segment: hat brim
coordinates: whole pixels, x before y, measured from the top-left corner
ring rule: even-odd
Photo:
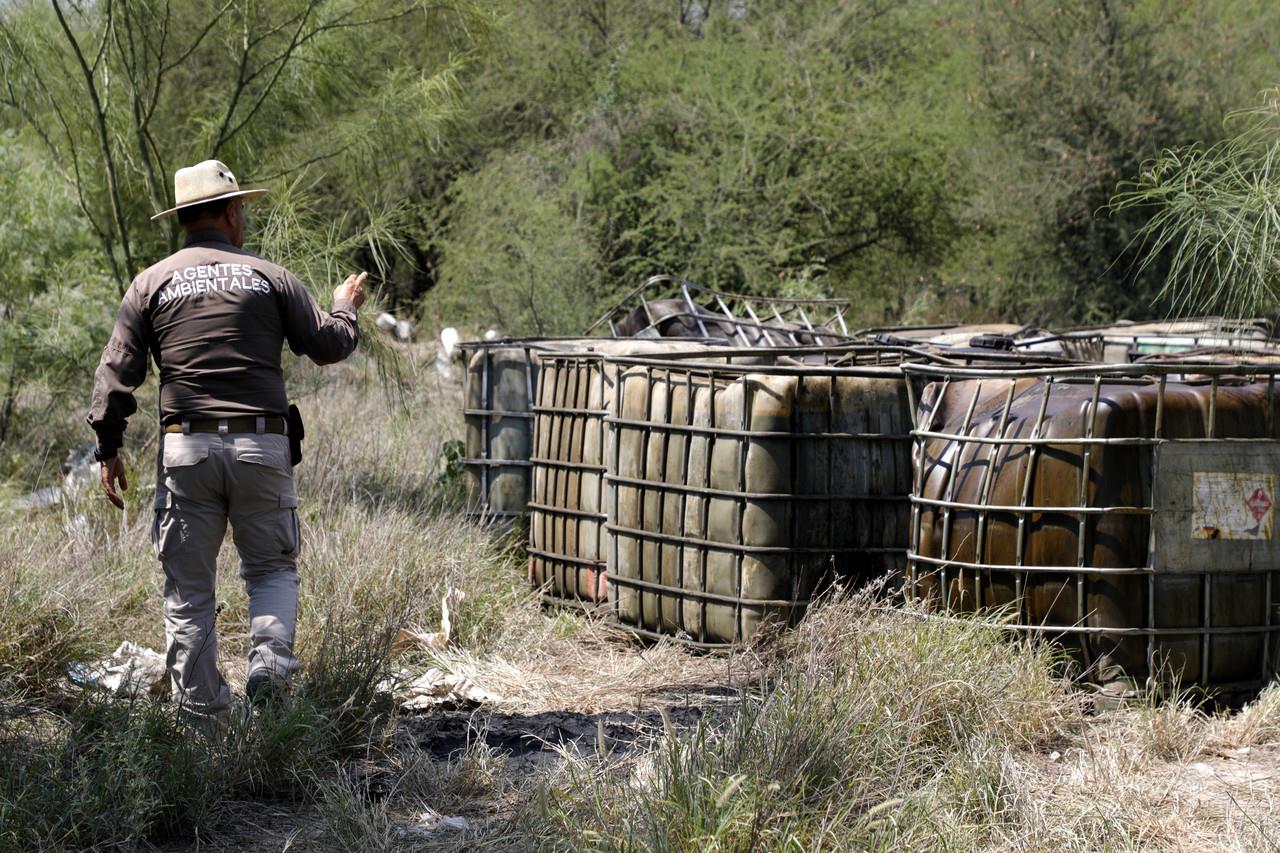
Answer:
[[[250,189],[246,190],[239,190],[211,197],[194,200],[155,214],[151,217],[152,221],[171,215],[182,209],[204,204],[215,201],[239,197],[243,197],[247,199],[260,197],[265,195],[270,191],[266,189]]]

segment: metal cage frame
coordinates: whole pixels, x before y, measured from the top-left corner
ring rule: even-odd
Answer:
[[[1211,617],[1212,571],[1200,572],[1203,601],[1201,624],[1187,627],[1156,628],[1157,577],[1163,574],[1155,545],[1156,506],[1152,505],[1153,482],[1144,483],[1148,506],[1090,506],[1088,485],[1093,448],[1120,445],[1148,448],[1153,458],[1160,444],[1211,441],[1246,444],[1280,439],[1276,387],[1280,363],[1215,363],[1202,361],[1187,363],[1146,363],[1021,369],[904,364],[915,422],[912,432],[914,479],[911,500],[910,542],[904,589],[909,596],[918,597],[922,572],[936,573],[942,594],[940,618],[949,618],[949,572],[955,572],[961,585],[973,574],[974,613],[983,610],[981,581],[985,573],[1013,574],[1015,618],[999,627],[1025,634],[1046,637],[1071,634],[1146,638],[1149,673],[1159,670],[1158,639],[1165,636],[1200,637],[1200,685],[1224,692],[1256,689],[1268,680],[1270,637],[1280,630],[1267,603],[1263,625],[1213,627]],[[1105,514],[1142,515],[1150,520],[1146,565],[1127,567],[1092,567],[1085,564],[1088,519]],[[1124,575],[1146,577],[1145,625],[1122,627],[1088,626],[1083,590],[1087,576]],[[957,464],[967,444],[989,447],[978,502],[955,501],[956,466],[948,468],[943,498],[924,498],[925,443],[933,438],[955,443]],[[1156,411],[1150,434],[1135,436],[1094,436],[1093,431],[1104,386],[1134,384],[1156,388]],[[1256,383],[1266,382],[1266,431],[1271,439],[1221,437],[1216,432],[1218,392],[1225,384]],[[1076,503],[1064,506],[1037,506],[1029,502],[1037,458],[1049,447],[1078,448],[1081,461]],[[1033,624],[1025,618],[1024,588],[1031,574],[1073,574],[1078,619],[1071,625]],[[1077,516],[1077,559],[1073,566],[1045,566],[1026,563],[1029,518],[1046,513]],[[1237,683],[1209,685],[1213,636],[1262,634],[1263,653],[1257,678]],[[1202,438],[1170,438],[1164,435],[1165,399],[1170,383],[1209,386],[1210,396],[1206,435]],[[1052,389],[1063,383],[1091,384],[1086,434],[1078,437],[1046,437],[1041,434]],[[959,433],[934,429],[937,406],[925,410],[919,396],[925,382],[943,383],[934,400],[941,403],[951,382],[976,380]],[[1025,447],[1030,457],[1018,491],[1019,503],[1009,506],[988,504],[994,469],[1001,448]],[[1019,379],[1039,379],[1042,387],[1038,414],[1029,436],[1006,436],[1015,385]],[[1014,564],[995,564],[983,561],[986,525],[992,513],[1018,517]],[[999,435],[981,436],[968,435],[984,380],[1008,383],[1008,392],[999,410]],[[955,517],[958,512],[975,513],[974,560],[962,562],[948,558]],[[941,557],[920,554],[923,509],[942,513]],[[1265,574],[1266,598],[1270,602],[1274,571],[1257,569]]]
[[[566,345],[584,339],[573,337],[539,337],[535,338],[502,338],[458,343],[458,348],[464,355],[464,370],[463,413],[464,419],[479,418],[481,423],[482,456],[465,455],[461,461],[466,468],[471,470],[480,483],[480,498],[466,507],[465,514],[469,518],[487,525],[506,526],[514,524],[525,512],[495,511],[491,509],[492,470],[496,468],[528,468],[531,464],[528,459],[495,459],[491,456],[493,418],[510,418],[529,421],[531,436],[534,419],[532,408],[517,411],[494,408],[491,351],[505,349],[520,349],[524,350],[527,399],[532,403],[535,399],[536,352],[550,352],[558,344]],[[481,369],[480,408],[470,407],[470,363],[474,353],[486,353]]]
[[[798,592],[804,581],[796,557],[899,553],[905,566],[906,547],[799,548],[788,545],[748,545],[743,542],[741,518],[749,501],[784,500],[827,507],[828,528],[833,517],[832,504],[849,501],[898,502],[906,513],[909,495],[833,495],[829,470],[825,494],[755,493],[746,491],[747,455],[752,438],[788,440],[793,455],[801,442],[910,442],[909,431],[899,435],[880,432],[777,432],[752,429],[750,405],[744,406],[742,429],[717,425],[712,404],[707,426],[676,424],[651,419],[652,396],[645,395],[646,416],[641,420],[620,417],[626,375],[639,370],[650,388],[661,374],[670,389],[682,385],[690,395],[695,387],[724,388],[748,375],[885,378],[885,368],[899,368],[909,359],[949,361],[929,351],[907,347],[856,344],[837,347],[782,348],[763,352],[757,349],[716,352],[713,361],[708,353],[676,353],[653,356],[609,356],[604,360],[621,368],[614,389],[613,413],[603,417],[611,436],[605,474],[610,602],[616,613],[619,587],[636,591],[640,605],[639,624],[621,622],[625,630],[645,638],[672,637],[645,627],[644,594],[675,598],[680,605],[690,598],[696,602],[704,632],[710,605],[732,606],[735,636],[730,642],[691,635],[681,613],[676,640],[702,650],[732,647],[750,639],[740,635],[743,614],[749,607],[779,613],[787,623],[800,616],[810,600]],[[684,482],[674,483],[621,476],[621,430],[639,431],[646,456],[653,441],[662,441],[665,465],[669,436],[678,433],[688,437],[738,439],[738,487],[733,490],[716,489],[690,480],[688,448],[683,455]],[[684,534],[672,534],[620,524],[620,487],[702,498],[702,528],[707,529],[711,498],[738,501],[738,542],[722,542]],[[743,589],[746,557],[785,554],[791,569],[791,590],[786,598],[763,600],[707,592],[708,554],[712,549],[732,554],[739,592]],[[679,548],[680,585],[670,586],[616,574],[619,536]],[[696,551],[702,589],[683,588],[684,550]],[[792,512],[790,541],[798,541],[799,515]],[[775,357],[772,364],[757,363],[763,354]],[[824,364],[804,363],[803,359],[823,358]],[[702,479],[709,481],[710,456]],[[797,359],[796,363],[777,363],[781,359]]]
[[[1067,352],[1074,346],[1083,358],[1103,362],[1108,347],[1124,346],[1127,362],[1135,362],[1145,355],[1159,355],[1175,357],[1184,352],[1207,349],[1243,352],[1266,349],[1275,345],[1273,324],[1264,319],[1209,317],[1198,317],[1181,320],[1151,321],[1078,327],[1050,334],[1020,339],[1013,344],[1016,350],[1057,343]],[[1143,346],[1170,347],[1143,353]]]
[[[757,330],[763,335],[767,347],[794,347],[807,343],[797,339],[796,332],[802,331],[812,336],[814,345],[829,346],[852,340],[845,316],[852,306],[848,299],[763,297],[717,291],[673,275],[655,275],[631,291],[587,330],[588,334],[608,332],[612,337],[628,337],[618,334],[617,322],[638,307],[643,308],[648,325],[629,337],[643,337],[656,331],[658,324],[676,317],[692,319],[701,338],[721,337],[711,333],[708,324],[728,324],[734,329],[729,343],[749,347],[753,346],[744,330]],[[686,310],[679,314],[655,316],[650,306],[651,301],[674,298],[683,301]],[[785,328],[788,323],[798,323],[803,329],[797,330]],[[817,323],[810,317],[809,313],[815,313]]]

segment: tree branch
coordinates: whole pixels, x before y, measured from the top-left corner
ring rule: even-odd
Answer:
[[[110,146],[110,139],[106,123],[106,117],[93,74],[57,0],[50,0],[63,32],[78,62],[84,77],[93,109],[98,138],[108,178],[108,189],[125,259],[126,269],[132,276],[134,264],[119,188],[115,165]],[[123,298],[125,285],[121,277],[117,276],[117,289]]]

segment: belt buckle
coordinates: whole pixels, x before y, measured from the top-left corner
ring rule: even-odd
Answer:
[[[224,418],[221,418],[217,420],[218,427],[217,431],[220,436],[225,436],[228,432],[228,420]]]

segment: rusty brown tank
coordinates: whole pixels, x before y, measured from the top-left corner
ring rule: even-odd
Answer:
[[[1200,382],[1175,381],[1189,371],[1174,365],[1027,371],[950,371],[925,388],[917,414],[912,542],[907,591],[946,611],[998,611],[1016,627],[1063,642],[1088,679],[1123,694],[1149,682],[1175,682],[1221,691],[1255,689],[1275,672],[1275,630],[1280,617],[1280,555],[1273,523],[1276,480],[1280,478],[1280,443],[1276,443],[1275,365],[1195,365]]]

